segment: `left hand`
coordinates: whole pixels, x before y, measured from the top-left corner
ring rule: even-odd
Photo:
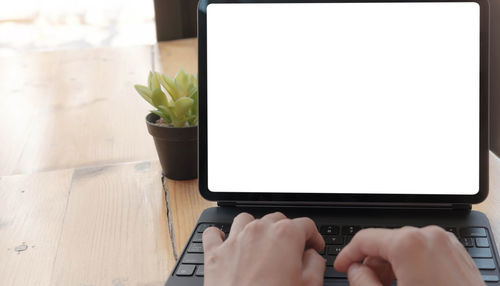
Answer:
[[[317,253],[326,246],[312,219],[306,218],[287,219],[282,213],[276,212],[265,216],[260,219],[256,219],[248,213],[241,213],[234,219],[228,239],[224,241],[224,233],[215,227],[207,228],[203,234],[203,245],[205,253],[205,271],[204,286],[272,285],[282,285],[303,286],[307,285],[322,286],[325,267],[325,259]]]

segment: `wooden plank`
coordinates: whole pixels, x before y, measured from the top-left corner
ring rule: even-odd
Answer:
[[[37,54],[18,54],[20,55],[5,57],[7,56],[0,57],[0,76],[2,80],[0,84],[0,133],[9,135],[3,137],[0,143],[0,175],[8,175],[13,174],[17,162],[28,139],[30,130],[33,128],[32,123],[33,116],[39,107],[31,101],[35,94],[39,94],[42,96],[48,93],[47,91],[39,93],[36,91],[46,90],[46,87],[49,83],[49,77],[44,77],[45,73],[49,73],[50,62],[50,58],[36,55]],[[36,67],[46,66],[47,70],[43,73]]]
[[[51,285],[160,285],[166,281],[174,264],[173,250],[168,227],[164,193],[162,187],[160,166],[158,162],[147,162],[133,163],[76,169],[73,177],[70,195]]]
[[[165,179],[165,183],[169,210],[169,220],[173,230],[174,246],[177,254],[181,253],[195,225],[195,224],[203,210],[216,205],[214,202],[207,201],[199,195],[198,184],[198,180],[176,181],[168,179]]]
[[[56,171],[35,174],[0,177],[0,285],[50,285],[50,281],[62,228],[68,198],[73,170],[60,170]]]
[[[490,176],[490,187],[489,194],[486,200],[482,203],[478,205],[473,206],[473,209],[478,210],[486,214],[489,219],[491,225],[492,231],[494,235],[498,249],[500,249],[500,158],[496,156],[493,152],[490,152],[489,172]]]
[[[0,140],[0,175],[28,173],[39,171],[123,162],[157,159],[153,141],[147,131],[144,118],[151,107],[134,91],[133,85],[137,83],[146,83],[147,73],[152,67],[152,46],[137,47],[92,49],[22,54],[0,58],[0,75],[3,79],[0,83],[0,133],[10,135]]]

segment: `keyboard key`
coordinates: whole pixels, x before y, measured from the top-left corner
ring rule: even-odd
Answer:
[[[493,259],[473,259],[477,267],[481,270],[493,270],[496,268]]]
[[[183,265],[183,264],[179,266],[176,272],[176,275],[179,276],[192,276],[194,272],[195,268],[195,266],[193,265]]]
[[[202,233],[206,230],[205,229],[211,226],[213,226],[213,224],[200,224],[197,228],[196,232],[197,231],[198,233]]]
[[[342,234],[345,235],[353,235],[357,233],[362,228],[359,226],[343,226],[342,229]]]
[[[339,228],[338,226],[330,225],[325,225],[320,228],[320,233],[326,235],[335,235],[339,234]]]
[[[203,253],[203,248],[202,243],[191,243],[189,247],[188,248],[187,252],[190,253]]]
[[[332,255],[335,256],[339,254],[343,247],[339,246],[327,246],[327,251],[326,251],[328,255]]]
[[[461,235],[464,237],[485,237],[487,236],[486,231],[484,228],[465,228],[461,229]]]
[[[499,280],[498,276],[494,275],[481,275],[484,281],[487,282],[498,282]]]
[[[489,247],[489,243],[487,238],[475,238],[475,242],[477,247]]]
[[[230,229],[230,225],[228,224],[216,224],[215,226],[225,233],[229,233]]]
[[[224,232],[229,232],[230,230],[230,225],[228,224],[221,224],[219,223],[215,224],[211,223],[207,223],[205,224],[201,224],[197,227],[197,231],[198,233],[202,233],[204,232],[206,228],[211,227],[216,227],[223,231]]]
[[[183,264],[203,264],[204,262],[204,255],[202,254],[190,254],[188,253],[184,255],[182,261]]]
[[[199,265],[197,268],[195,275],[198,276],[203,277],[204,275],[204,265]]]
[[[328,245],[342,245],[344,242],[344,240],[342,236],[338,236],[328,235],[329,236],[324,236],[325,244]]]
[[[468,237],[464,237],[466,238],[462,238],[461,241],[465,248],[466,247],[473,247],[474,245],[474,238]]]
[[[347,275],[344,273],[337,272],[333,267],[327,267],[325,270],[324,278],[347,278]]]
[[[336,256],[327,255],[325,261],[326,259],[326,265],[327,267],[332,266],[332,268],[334,263],[335,257]]]
[[[467,250],[469,254],[472,258],[492,258],[492,253],[490,249],[488,248],[467,248]]]
[[[201,243],[202,241],[202,233],[198,233],[198,232],[194,234],[192,240],[192,242],[197,242]]]

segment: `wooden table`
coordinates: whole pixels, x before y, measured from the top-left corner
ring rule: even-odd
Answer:
[[[145,82],[149,69],[160,70],[173,76],[180,68],[196,74],[196,40],[189,39],[162,43],[155,46],[93,49],[19,54],[14,56],[0,58],[0,186],[0,285],[162,285],[166,280],[196,221],[202,210],[215,204],[203,200],[198,193],[196,180],[188,181],[163,180],[152,139],[147,132],[144,118],[150,107],[133,91],[132,84]],[[500,241],[500,160],[491,154],[491,194],[487,201],[475,208],[488,214],[496,236]]]

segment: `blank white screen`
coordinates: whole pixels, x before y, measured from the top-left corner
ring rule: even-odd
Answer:
[[[479,190],[479,5],[475,3],[335,3],[277,4],[210,4],[207,9],[208,187],[213,192],[366,193],[377,194],[474,194]]]

